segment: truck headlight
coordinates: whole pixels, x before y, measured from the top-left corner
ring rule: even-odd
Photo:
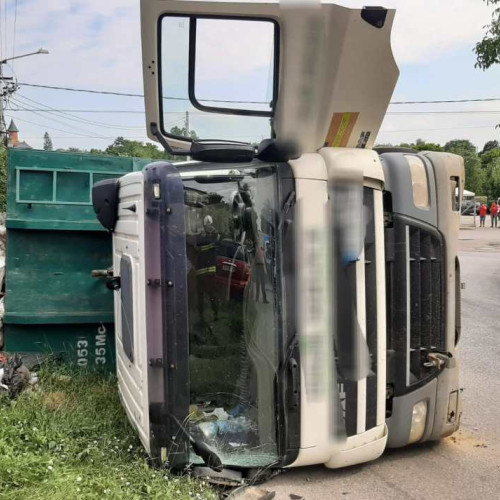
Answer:
[[[408,445],[414,443],[420,440],[423,436],[425,431],[427,411],[427,401],[420,401],[413,406],[411,427]]]

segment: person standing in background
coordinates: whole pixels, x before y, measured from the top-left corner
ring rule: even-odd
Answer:
[[[492,202],[490,209],[491,223],[491,227],[498,227],[498,212],[499,208],[496,202]]]
[[[480,227],[485,227],[485,220],[487,212],[487,208],[485,204],[483,203],[482,203],[479,210],[480,220]]]

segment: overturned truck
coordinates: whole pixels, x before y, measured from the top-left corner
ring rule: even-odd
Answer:
[[[457,350],[460,334],[460,273],[456,248],[464,175],[463,158],[447,153],[372,149],[398,76],[389,41],[394,11],[378,8],[349,9],[326,3],[312,7],[254,3],[143,0],[141,4],[144,75],[148,135],[185,162],[154,162],[141,171],[94,185],[93,201],[98,220],[113,233],[113,274],[107,284],[115,290],[116,352],[120,397],[148,452],[175,470],[190,464],[243,471],[320,464],[335,468],[374,460],[387,448],[440,439],[457,430],[461,413]],[[185,119],[183,128],[168,129],[175,116]],[[251,137],[248,142],[236,141],[235,133]]]

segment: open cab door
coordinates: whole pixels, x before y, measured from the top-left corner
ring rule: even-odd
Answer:
[[[143,66],[147,127],[148,137],[161,143],[168,151],[202,160],[231,161],[247,161],[254,156],[256,145],[267,139],[276,139],[282,148],[262,143],[263,157],[284,149],[289,153],[281,156],[297,156],[305,152],[315,152],[323,146],[370,148],[374,143],[398,77],[398,70],[391,53],[390,35],[395,11],[374,7],[351,9],[331,4],[231,2],[212,2],[157,0],[141,0]]]

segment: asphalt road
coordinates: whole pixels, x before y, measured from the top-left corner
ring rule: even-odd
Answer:
[[[463,414],[461,428],[456,434],[439,442],[419,445],[399,450],[389,450],[380,458],[373,462],[340,470],[329,470],[323,467],[311,467],[287,471],[264,485],[266,489],[276,492],[276,500],[288,500],[293,493],[308,500],[341,498],[366,500],[409,499],[500,499],[500,229],[488,228],[461,230],[460,239],[460,254],[462,270],[462,281],[466,281],[466,288],[462,293],[461,385],[465,388]]]

